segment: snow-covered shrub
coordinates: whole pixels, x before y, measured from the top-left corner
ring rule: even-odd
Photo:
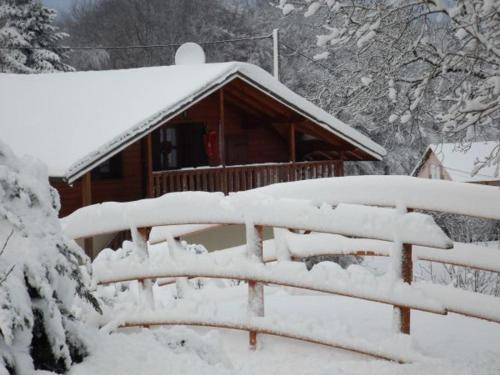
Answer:
[[[86,301],[96,310],[100,310],[99,304],[90,292],[87,285],[88,276],[82,264],[88,264],[88,260],[82,250],[72,241],[63,236],[58,218],[59,200],[57,192],[49,185],[46,169],[34,160],[17,158],[6,145],[0,142],[0,361],[0,374],[13,373],[19,374],[32,373],[34,369],[40,369],[64,372],[75,362],[80,361],[86,354],[86,348],[79,336],[79,323],[72,313],[72,306],[77,298]]]
[[[221,349],[223,345],[219,331],[211,331],[202,336],[192,330],[185,327],[176,327],[168,329],[160,329],[152,332],[159,344],[169,348],[175,353],[193,353],[201,359],[211,365],[221,364],[227,368],[231,368],[231,363],[225,351]]]
[[[308,270],[312,269],[316,264],[323,262],[334,262],[338,264],[343,268],[346,268],[352,265],[362,264],[363,258],[358,256],[346,255],[340,255],[342,256],[334,255],[318,255],[316,256],[311,256],[303,259],[304,263],[305,263]]]
[[[444,264],[435,264],[431,262],[420,262],[419,266],[415,277],[443,284],[452,284],[456,287],[475,292],[492,295],[500,296],[500,274],[466,267]],[[492,241],[500,241],[500,221],[483,219],[459,215],[443,213],[433,214],[437,224],[441,226],[447,235],[456,242],[475,243],[482,244]]]

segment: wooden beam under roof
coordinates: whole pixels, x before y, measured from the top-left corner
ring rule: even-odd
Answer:
[[[82,177],[81,181],[82,203],[82,207],[87,206],[92,204],[92,195],[91,174],[91,170]],[[93,258],[94,254],[93,253],[93,238],[89,237],[84,239],[84,248],[85,252],[89,257]]]
[[[295,114],[295,112],[278,101],[254,88],[243,81],[238,79],[235,79],[226,86],[230,91],[233,91],[237,97],[241,98],[242,97],[249,98],[255,101],[260,105],[265,108],[269,111],[277,114],[279,117],[291,119]]]
[[[226,100],[234,107],[239,109],[251,115],[256,118],[261,119],[275,118],[276,114],[267,112],[260,107],[254,102],[249,101],[238,97],[234,95],[230,92],[226,90],[225,96]]]
[[[263,105],[258,101],[248,96],[242,95],[238,93],[234,91],[228,91],[234,103],[241,108],[250,107],[255,113],[259,113],[261,116],[263,115],[268,118],[275,120],[281,120],[287,118],[283,114],[279,113],[268,107]]]

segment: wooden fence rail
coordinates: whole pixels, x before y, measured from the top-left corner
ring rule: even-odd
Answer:
[[[157,197],[169,192],[193,191],[222,192],[227,193],[252,189],[276,183],[338,176],[339,170],[339,161],[326,160],[328,161],[319,161],[280,163],[274,163],[254,165],[215,167],[204,167],[178,170],[153,172],[153,196]]]
[[[86,209],[65,221],[65,226],[74,238],[84,237],[126,229],[130,223],[128,217],[132,217],[143,226],[190,224],[245,224],[247,232],[246,241],[246,256],[257,264],[262,264],[271,259],[264,259],[262,235],[262,227],[297,229],[378,240],[386,243],[394,239],[380,228],[380,232],[366,231],[360,227],[346,229],[342,227],[342,221],[329,210],[321,210],[316,206],[305,209],[288,202],[287,215],[276,216],[283,202],[270,197],[277,196],[298,199],[294,194],[303,195],[302,189],[289,189],[293,194],[287,196],[275,188],[259,191],[260,195],[269,194],[270,200],[252,202],[252,207],[257,215],[251,223],[229,199],[216,196],[194,194],[184,199],[181,195],[167,196],[137,204],[111,204],[98,212],[100,216],[99,225],[89,220],[95,211]],[[360,293],[344,293],[334,288],[321,287],[278,277],[266,277],[256,274],[240,275],[229,272],[220,273],[180,271],[138,275],[130,277],[102,280],[107,283],[128,280],[139,280],[144,288],[152,288],[152,279],[171,277],[213,277],[241,279],[248,282],[248,307],[249,317],[255,319],[264,316],[264,284],[275,284],[339,294],[393,305],[399,332],[409,334],[411,325],[411,308],[445,315],[447,311],[499,322],[497,314],[483,313],[477,309],[478,304],[489,302],[484,298],[473,299],[476,306],[461,306],[456,298],[449,298],[439,308],[428,308],[395,300],[379,298]],[[312,169],[309,162],[307,173],[294,163],[287,167],[270,165],[258,171],[237,167],[228,167],[221,170],[204,169],[175,172],[155,175],[155,196],[167,191],[198,190],[216,190],[226,192],[253,188],[284,180],[307,178],[319,178],[334,172],[335,163],[325,166],[319,164]],[[430,228],[408,235],[393,247],[394,251],[381,251],[375,248],[359,247],[351,251],[322,249],[321,255],[388,255],[392,257],[396,275],[404,283],[411,284],[413,280],[413,258],[474,267],[481,269],[497,270],[497,266],[486,262],[471,262],[468,257],[462,257],[441,253],[440,249],[448,249],[453,246],[449,239],[429,242],[429,230],[434,231],[435,223]],[[494,219],[500,218],[498,211],[489,205],[481,204],[472,206],[465,202],[463,208],[453,196],[452,184],[414,181],[420,187],[415,190],[416,194],[431,191],[443,199],[436,204],[418,197],[409,189],[401,199],[406,206]],[[347,195],[346,202],[357,204],[391,206],[395,199],[387,188],[395,185],[382,183],[380,178],[358,180],[372,182],[370,194],[355,180],[347,179],[331,185],[337,185],[339,195],[329,192],[332,199],[323,199],[323,187],[317,189],[309,183],[310,192],[317,191],[317,195],[309,199],[335,205],[342,202],[342,194]],[[256,325],[195,322],[192,324],[241,329],[249,331],[250,348],[256,348],[258,332],[301,339],[285,332],[271,333]],[[499,198],[498,190],[458,185],[461,194],[470,197],[486,195]],[[178,324],[167,319],[162,322],[128,322],[124,326],[166,324]],[[408,189],[414,182],[411,178],[387,178]],[[447,299],[439,290],[429,289],[430,297]],[[185,210],[186,203],[197,208],[195,217]],[[295,260],[303,257],[289,249],[289,259]],[[142,238],[139,242],[144,243],[146,231],[141,230]],[[213,213],[220,209],[221,216],[214,218]],[[398,220],[403,223],[404,213]],[[301,338],[305,341],[315,342],[307,338]],[[494,201],[492,206],[499,205],[498,201]],[[360,352],[354,347],[347,349]],[[259,203],[266,203],[259,209]]]
[[[139,280],[142,286],[146,285],[152,285],[150,280],[167,277],[175,277],[179,280],[188,277],[207,277],[237,279],[248,281],[248,312],[250,318],[264,317],[264,284],[273,284],[315,290],[328,293],[333,293],[350,297],[359,298],[370,301],[393,304],[395,312],[395,324],[400,333],[410,334],[410,308],[440,314],[446,314],[446,310],[442,307],[424,306],[418,303],[403,303],[394,299],[370,296],[370,294],[345,292],[341,289],[322,287],[301,282],[295,282],[292,275],[291,279],[276,277],[263,277],[257,274],[242,275],[237,272],[233,273],[229,270],[219,273],[215,272],[205,273],[199,270],[193,272],[180,270],[167,273],[133,275],[129,277],[117,277],[103,281],[109,283],[130,280]],[[254,223],[246,222],[246,255],[249,261],[264,265],[263,248],[263,226],[261,222]],[[393,254],[395,264],[401,264],[400,276],[404,282],[411,283],[412,278],[411,255],[411,249],[412,243],[401,244],[401,251]],[[252,350],[256,349],[258,329],[249,328],[249,346]],[[448,243],[443,243],[443,249],[449,249]],[[139,243],[143,243],[147,237],[139,238]],[[174,245],[171,238],[168,246]],[[142,229],[140,233],[145,234],[147,230]],[[414,237],[418,244],[419,239]],[[334,233],[332,228],[329,233]],[[436,249],[440,246],[435,244]],[[151,324],[143,323],[148,326]],[[145,284],[147,279],[149,283]]]
[[[348,351],[369,356],[374,358],[397,362],[402,364],[414,362],[414,358],[408,354],[404,355],[394,353],[382,350],[379,345],[363,346],[355,345],[337,340],[319,338],[312,335],[308,335],[301,332],[292,332],[274,327],[270,327],[256,323],[242,322],[218,321],[202,319],[195,319],[187,317],[181,319],[177,318],[170,319],[166,317],[161,319],[150,320],[140,319],[126,322],[123,326],[124,328],[135,327],[175,325],[179,325],[208,327],[248,331],[250,335],[255,334],[263,334],[292,339],[311,343]]]

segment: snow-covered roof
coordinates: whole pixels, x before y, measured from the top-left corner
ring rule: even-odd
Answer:
[[[499,169],[499,164],[490,164],[480,169],[478,173],[472,176],[477,161],[482,161],[490,155],[499,144],[497,141],[486,141],[469,143],[463,145],[458,143],[449,143],[433,144],[429,145],[422,159],[417,166],[411,175],[416,175],[428,156],[430,152],[433,152],[446,172],[453,181],[464,182],[496,181],[500,180]]]
[[[17,154],[30,154],[40,159],[48,165],[50,177],[65,177],[70,183],[95,166],[121,150],[167,120],[235,78],[240,78],[377,159],[385,155],[384,148],[295,93],[279,82],[264,70],[254,65],[236,62],[155,67],[121,70],[61,73],[30,75],[0,74],[0,136]]]

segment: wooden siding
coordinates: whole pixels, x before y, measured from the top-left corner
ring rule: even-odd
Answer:
[[[117,179],[99,180],[92,179],[91,190],[91,203],[97,203],[108,201],[127,201],[139,199],[145,196],[145,182],[143,172],[143,160],[141,142],[136,142],[121,152],[122,156],[122,178]],[[58,190],[61,200],[61,204],[60,217],[66,216],[82,206],[82,184],[80,179],[71,186],[60,179],[51,179],[50,182],[52,186]]]
[[[237,106],[230,100],[226,99],[224,107],[225,113],[225,126],[226,164],[230,165],[239,164],[245,164],[288,161],[287,138],[272,128],[273,119],[269,118],[259,118]],[[214,93],[193,106],[183,113],[164,125],[188,123],[203,123],[208,131],[218,131],[219,121],[219,93]],[[217,151],[215,157],[209,160],[209,165],[213,166],[222,164]],[[244,149],[239,156],[235,154],[232,141]],[[245,155],[244,160],[241,154]]]
[[[208,166],[218,166],[222,164],[229,166],[235,166],[248,164],[287,163],[291,160],[301,162],[313,160],[317,161],[340,160],[342,155],[346,155],[345,160],[357,160],[361,158],[357,149],[325,130],[297,114],[294,110],[262,93],[242,81],[237,79],[224,86],[222,96],[220,91],[212,93],[161,126],[166,126],[198,123],[203,124],[206,133],[213,131],[219,134],[223,107],[224,141],[217,144],[212,156],[208,160]],[[129,146],[121,152],[122,162],[122,177],[113,179],[92,179],[91,188],[91,203],[97,203],[108,201],[129,201],[143,198],[148,195],[148,179],[151,187],[153,183],[148,176],[147,135],[143,139]],[[70,186],[60,179],[51,179],[51,184],[59,191],[62,205],[60,216],[66,216],[82,206],[82,185],[80,179]],[[244,184],[243,177],[237,174],[234,187],[224,186],[224,191],[239,190],[243,188],[235,185]],[[223,154],[217,149],[221,143],[225,145]],[[314,157],[310,157],[311,151],[321,151]],[[293,144],[292,146],[290,130],[293,126]],[[224,106],[220,105],[220,98],[224,97]],[[225,164],[221,159],[221,155],[225,155]],[[341,174],[341,168],[337,166],[337,172]],[[295,177],[290,180],[301,179],[305,177]],[[298,164],[293,170],[302,168]],[[270,183],[277,179],[269,178]],[[306,141],[304,134],[309,136]],[[331,176],[331,172],[324,175]]]

